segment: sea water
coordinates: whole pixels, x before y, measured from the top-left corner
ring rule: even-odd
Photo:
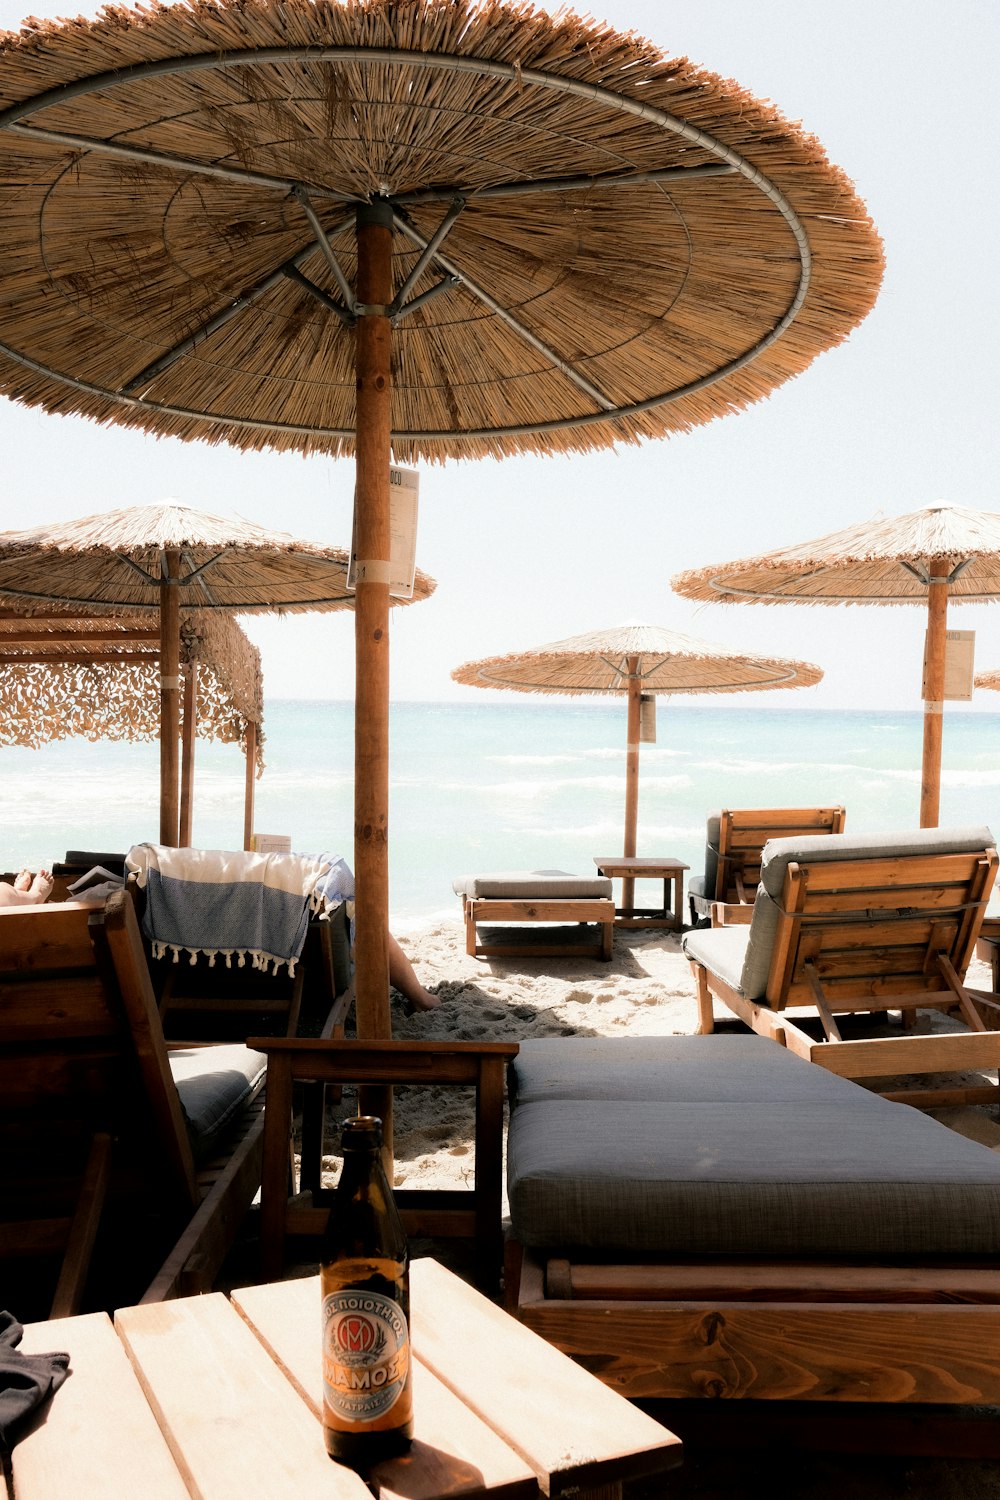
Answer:
[[[460,910],[451,883],[457,875],[508,869],[556,869],[592,874],[595,857],[622,851],[625,780],[625,704],[541,697],[507,702],[395,704],[390,716],[390,913],[400,931]],[[760,709],[679,704],[659,699],[656,742],[641,745],[637,854],[678,857],[702,872],[706,816],[711,809],[844,804],[849,832],[886,832],[918,826],[922,729],[921,713]],[[158,838],[158,747],[73,740],[35,749],[0,749],[0,870],[50,865],[71,848],[113,851]],[[340,852],[353,863],[353,704],[272,699],[265,708],[265,770],[256,788],[255,826],[258,832],[289,835],[297,852]],[[941,825],[989,824],[1000,837],[1000,715],[956,711],[945,717]],[[241,848],[245,774],[239,748],[199,741],[196,755],[193,842],[205,848]],[[644,905],[658,894],[658,887],[641,885],[637,894]]]

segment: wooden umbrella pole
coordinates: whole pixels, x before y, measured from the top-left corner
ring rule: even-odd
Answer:
[[[198,662],[193,660],[187,663],[184,676],[183,697],[179,841],[180,847],[190,847],[192,839],[194,763],[197,713]]]
[[[179,799],[178,795],[180,708],[180,606],[178,581],[180,558],[177,550],[169,550],[164,553],[160,584],[160,844],[177,847],[179,832]]]
[[[930,582],[928,586],[928,609],[924,693],[924,710],[920,822],[920,827],[937,827],[939,822],[946,648],[949,561],[943,557],[930,561]]]
[[[245,791],[243,849],[249,851],[252,845],[254,818],[257,742],[257,723],[249,719],[246,724],[245,737],[246,770]]]
[[[392,216],[389,204],[376,201],[357,210],[357,297],[362,310],[358,319],[356,345],[357,414],[355,520],[356,569],[355,630],[356,666],[355,713],[355,1004],[358,1037],[366,1039],[390,1039],[388,952],[388,823],[389,591],[390,526],[389,475],[391,452],[390,322],[384,312],[392,296]],[[363,1111],[381,1115],[387,1152],[391,1154],[391,1090],[363,1091]]]
[[[627,660],[628,688],[626,782],[624,844],[623,853],[626,858],[634,857],[636,853],[638,803],[638,782],[642,684],[639,672],[639,656],[629,656]],[[634,906],[634,879],[625,877],[622,882],[622,909],[629,912]]]

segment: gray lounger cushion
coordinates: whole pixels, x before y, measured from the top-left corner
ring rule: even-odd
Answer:
[[[508,1138],[508,1188],[513,1231],[524,1245],[551,1250],[586,1249],[623,1256],[709,1253],[770,1255],[995,1254],[1000,1248],[1000,1157],[903,1104],[894,1104],[761,1038],[751,1036],[654,1038],[559,1038],[525,1041],[511,1067],[511,1117]]]
[[[503,872],[461,877],[453,881],[453,888],[458,895],[469,898],[514,899],[611,898],[613,889],[611,878],[596,876],[579,876],[557,870]]]
[[[209,1154],[264,1078],[267,1064],[266,1055],[239,1044],[176,1049],[169,1053],[170,1068],[180,1099],[196,1160],[202,1160]]]
[[[838,1102],[845,1108],[855,1108],[858,1089],[844,1090],[844,1081],[826,1070],[810,1064],[765,1038],[719,1034],[703,1036],[619,1037],[546,1037],[524,1040],[508,1071],[508,1092],[513,1105],[558,1100],[701,1102],[718,1097],[721,1085],[730,1103],[764,1103],[775,1099],[803,1104]]]
[[[695,909],[702,917],[709,914],[711,903],[715,898],[715,889],[718,866],[718,853],[721,825],[721,812],[715,812],[708,815],[706,826],[705,872],[703,876],[693,876],[688,881],[688,893]]]
[[[685,935],[682,944],[685,955],[704,965],[751,1000],[764,997],[787,866],[792,862],[817,863],[840,859],[879,858],[925,853],[971,852],[995,844],[991,831],[986,826],[975,828],[932,828],[893,834],[796,836],[772,840],[765,845],[758,890],[749,927],[696,931]],[[739,938],[724,936],[732,931],[740,934]]]

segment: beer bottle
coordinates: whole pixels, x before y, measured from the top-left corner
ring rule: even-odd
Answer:
[[[374,1116],[360,1116],[346,1120],[342,1134],[343,1168],[328,1221],[320,1265],[323,1332],[323,1423],[327,1449],[332,1458],[360,1469],[407,1448],[412,1434],[412,1399],[409,1333],[409,1278],[407,1241],[381,1161],[381,1120]]]

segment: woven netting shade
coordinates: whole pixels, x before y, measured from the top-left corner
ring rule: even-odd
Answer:
[[[158,738],[160,725],[159,686],[159,632],[147,616],[55,616],[51,614],[0,618],[0,745],[37,748],[52,741],[78,736],[93,740],[153,741]],[[260,654],[234,620],[224,616],[192,611],[181,615],[181,666],[198,663],[195,733],[200,737],[247,748],[247,724],[258,725],[253,752],[258,772],[263,769],[261,725],[263,706]]]
[[[0,129],[6,150],[0,236],[6,318],[0,336],[0,389],[24,402],[187,438],[357,457],[356,741],[355,824],[357,1007],[359,1035],[388,1036],[388,595],[390,461],[589,450],[690,428],[762,397],[845,337],[873,305],[882,274],[882,247],[861,201],[815,140],[739,87],[594,21],[494,0],[367,0],[318,4],[308,0],[207,2],[106,12],[96,22],[38,23],[0,40]]]
[[[879,517],[797,545],[731,562],[688,570],[671,578],[671,588],[690,599],[727,603],[832,605],[837,604],[918,605],[926,607],[928,619],[924,687],[924,732],[920,826],[936,826],[939,818],[943,702],[948,602],[983,602],[1000,597],[1000,514],[965,507],[936,505],[896,517]]]
[[[993,670],[977,673],[975,674],[974,685],[977,688],[1000,691],[1000,670],[994,669]]]
[[[628,858],[636,854],[641,699],[646,694],[722,693],[812,686],[822,678],[822,670],[810,663],[741,652],[678,632],[642,624],[629,624],[584,634],[528,650],[466,663],[452,671],[452,678],[463,685],[535,693],[628,696],[624,854]],[[623,907],[632,906],[633,882],[624,881]]]

